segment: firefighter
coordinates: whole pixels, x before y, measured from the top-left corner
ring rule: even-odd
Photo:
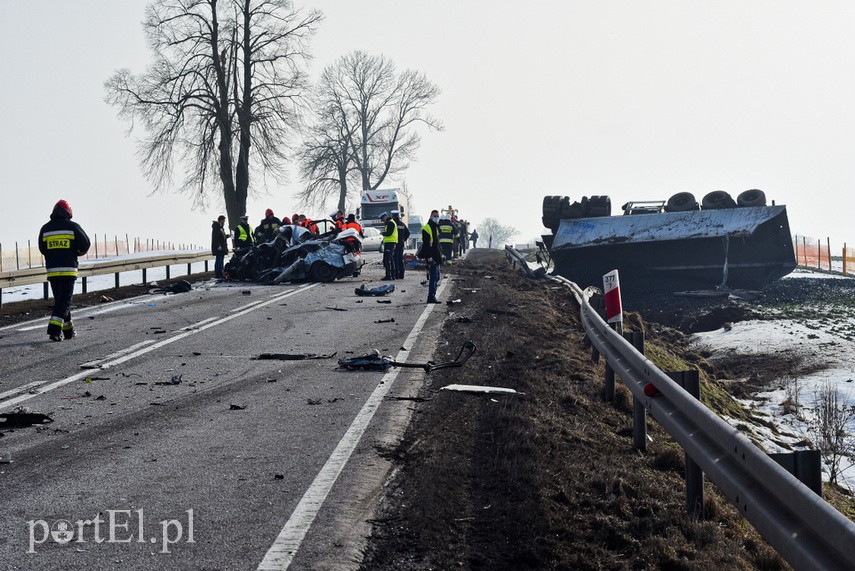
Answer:
[[[439,212],[436,210],[432,210],[430,219],[422,228],[422,244],[417,254],[418,258],[425,260],[428,272],[428,292],[427,303],[441,303],[436,297],[436,293],[440,277],[440,266],[442,262],[442,255],[439,245]]]
[[[387,281],[395,279],[395,270],[394,253],[398,240],[398,228],[394,220],[385,212],[381,214],[380,218],[384,225],[384,229],[381,233],[383,237],[383,264],[385,271],[385,276],[380,280]]]
[[[346,224],[343,213],[340,209],[330,214],[330,217],[334,224],[336,232],[340,232],[346,229]]]
[[[448,215],[446,215],[438,221],[439,241],[440,248],[445,260],[450,261],[453,257],[453,247],[455,236],[455,228],[451,220]]]
[[[56,342],[72,338],[76,335],[70,311],[78,267],[78,257],[86,254],[90,246],[90,240],[82,228],[76,223],[71,221],[72,209],[65,200],[59,200],[54,206],[49,222],[42,226],[38,239],[38,247],[45,260],[47,275],[54,299],[54,303],[47,331],[50,340]]]
[[[255,242],[259,244],[273,240],[275,238],[277,229],[282,223],[280,219],[274,216],[274,212],[268,208],[265,213],[265,217],[255,229]]]
[[[362,226],[356,221],[354,214],[349,214],[346,221],[345,225],[345,229],[353,229],[357,231],[360,237],[364,237]]]
[[[245,214],[240,217],[240,222],[235,229],[233,240],[233,249],[235,250],[249,248],[254,245],[254,241],[251,228],[248,222],[248,216]]]
[[[406,224],[402,221],[398,210],[392,210],[392,218],[398,229],[398,239],[394,253],[394,267],[395,271],[394,275],[396,279],[404,279],[404,270],[403,253],[405,245],[410,236],[410,232]]]

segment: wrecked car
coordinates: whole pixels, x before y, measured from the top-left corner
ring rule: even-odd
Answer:
[[[348,229],[337,233],[331,232],[317,235],[300,226],[284,225],[279,228],[273,240],[248,248],[236,250],[232,258],[224,267],[224,274],[227,280],[247,280],[270,284],[301,280],[309,280],[319,282],[329,282],[346,277],[359,275],[362,267],[360,236],[354,229]]]

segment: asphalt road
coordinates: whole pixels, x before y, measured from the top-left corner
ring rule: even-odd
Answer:
[[[425,374],[417,369],[391,369],[391,373],[336,371],[337,358],[364,354],[375,348],[402,360],[425,361],[431,357],[446,306],[426,306],[422,272],[410,272],[386,303],[353,294],[355,286],[382,284],[375,253],[361,276],[330,284],[258,285],[200,283],[189,294],[152,295],[100,306],[75,314],[79,336],[70,342],[50,343],[45,333],[46,319],[0,329],[0,415],[21,406],[51,416],[55,422],[2,432],[0,462],[11,453],[11,463],[0,464],[0,569],[349,569],[360,547],[371,504],[391,467],[382,454],[395,444],[409,416],[407,397],[416,395]],[[297,361],[257,360],[259,353],[335,354],[332,358]]]

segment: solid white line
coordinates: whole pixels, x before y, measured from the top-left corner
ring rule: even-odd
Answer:
[[[0,393],[0,400],[1,400],[7,397],[14,396],[21,393],[22,391],[26,391],[34,387],[42,385],[48,381],[35,381],[30,383],[29,383],[7,391]]]
[[[337,479],[366,430],[375,413],[397,377],[400,369],[393,368],[383,376],[381,381],[369,397],[332,453],[303,496],[292,514],[256,569],[259,571],[284,571],[289,567],[309,529]],[[429,303],[417,321],[403,344],[404,347],[412,347],[435,306]],[[402,350],[395,357],[395,361],[406,362],[407,352]],[[447,282],[443,282],[438,293],[444,289]]]
[[[184,331],[174,336],[123,355],[101,364],[101,370],[107,369],[148,353],[200,332],[216,326],[248,313],[254,310],[315,287],[318,283],[313,283],[308,285],[283,293],[267,301],[238,313],[231,314],[212,321],[206,319],[192,329]],[[57,381],[47,385],[36,394],[24,394],[0,403],[0,410],[10,407],[90,375],[92,371],[87,370]]]
[[[139,348],[156,342],[156,339],[150,339],[122,349],[98,359],[86,362],[80,365],[81,368],[88,369],[95,369],[100,367],[105,362],[134,351]]]

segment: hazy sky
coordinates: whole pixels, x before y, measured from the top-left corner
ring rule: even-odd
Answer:
[[[424,132],[419,158],[405,175],[419,214],[451,204],[476,226],[488,215],[518,228],[518,242],[539,235],[543,195],[611,195],[614,210],[626,201],[662,199],[682,190],[701,196],[719,188],[736,195],[747,188],[763,188],[770,200],[787,205],[793,232],[855,243],[852,226],[855,180],[855,1],[649,1],[359,0],[326,0],[297,4],[321,9],[326,16],[314,41],[313,74],[354,48],[390,57],[399,67],[420,69],[443,89],[433,113],[446,123],[444,133]],[[207,212],[191,211],[189,198],[174,194],[153,195],[138,167],[135,140],[125,136],[127,126],[104,101],[103,82],[121,66],[140,73],[150,60],[141,27],[146,0],[0,0],[0,103],[3,131],[0,141],[0,186],[2,193],[0,239],[4,246],[34,238],[58,197],[66,198],[89,233],[151,237],[178,242],[209,243],[210,222],[222,209],[217,203]],[[279,214],[295,211],[296,172],[289,184],[250,201],[249,213],[254,224],[269,206]]]

